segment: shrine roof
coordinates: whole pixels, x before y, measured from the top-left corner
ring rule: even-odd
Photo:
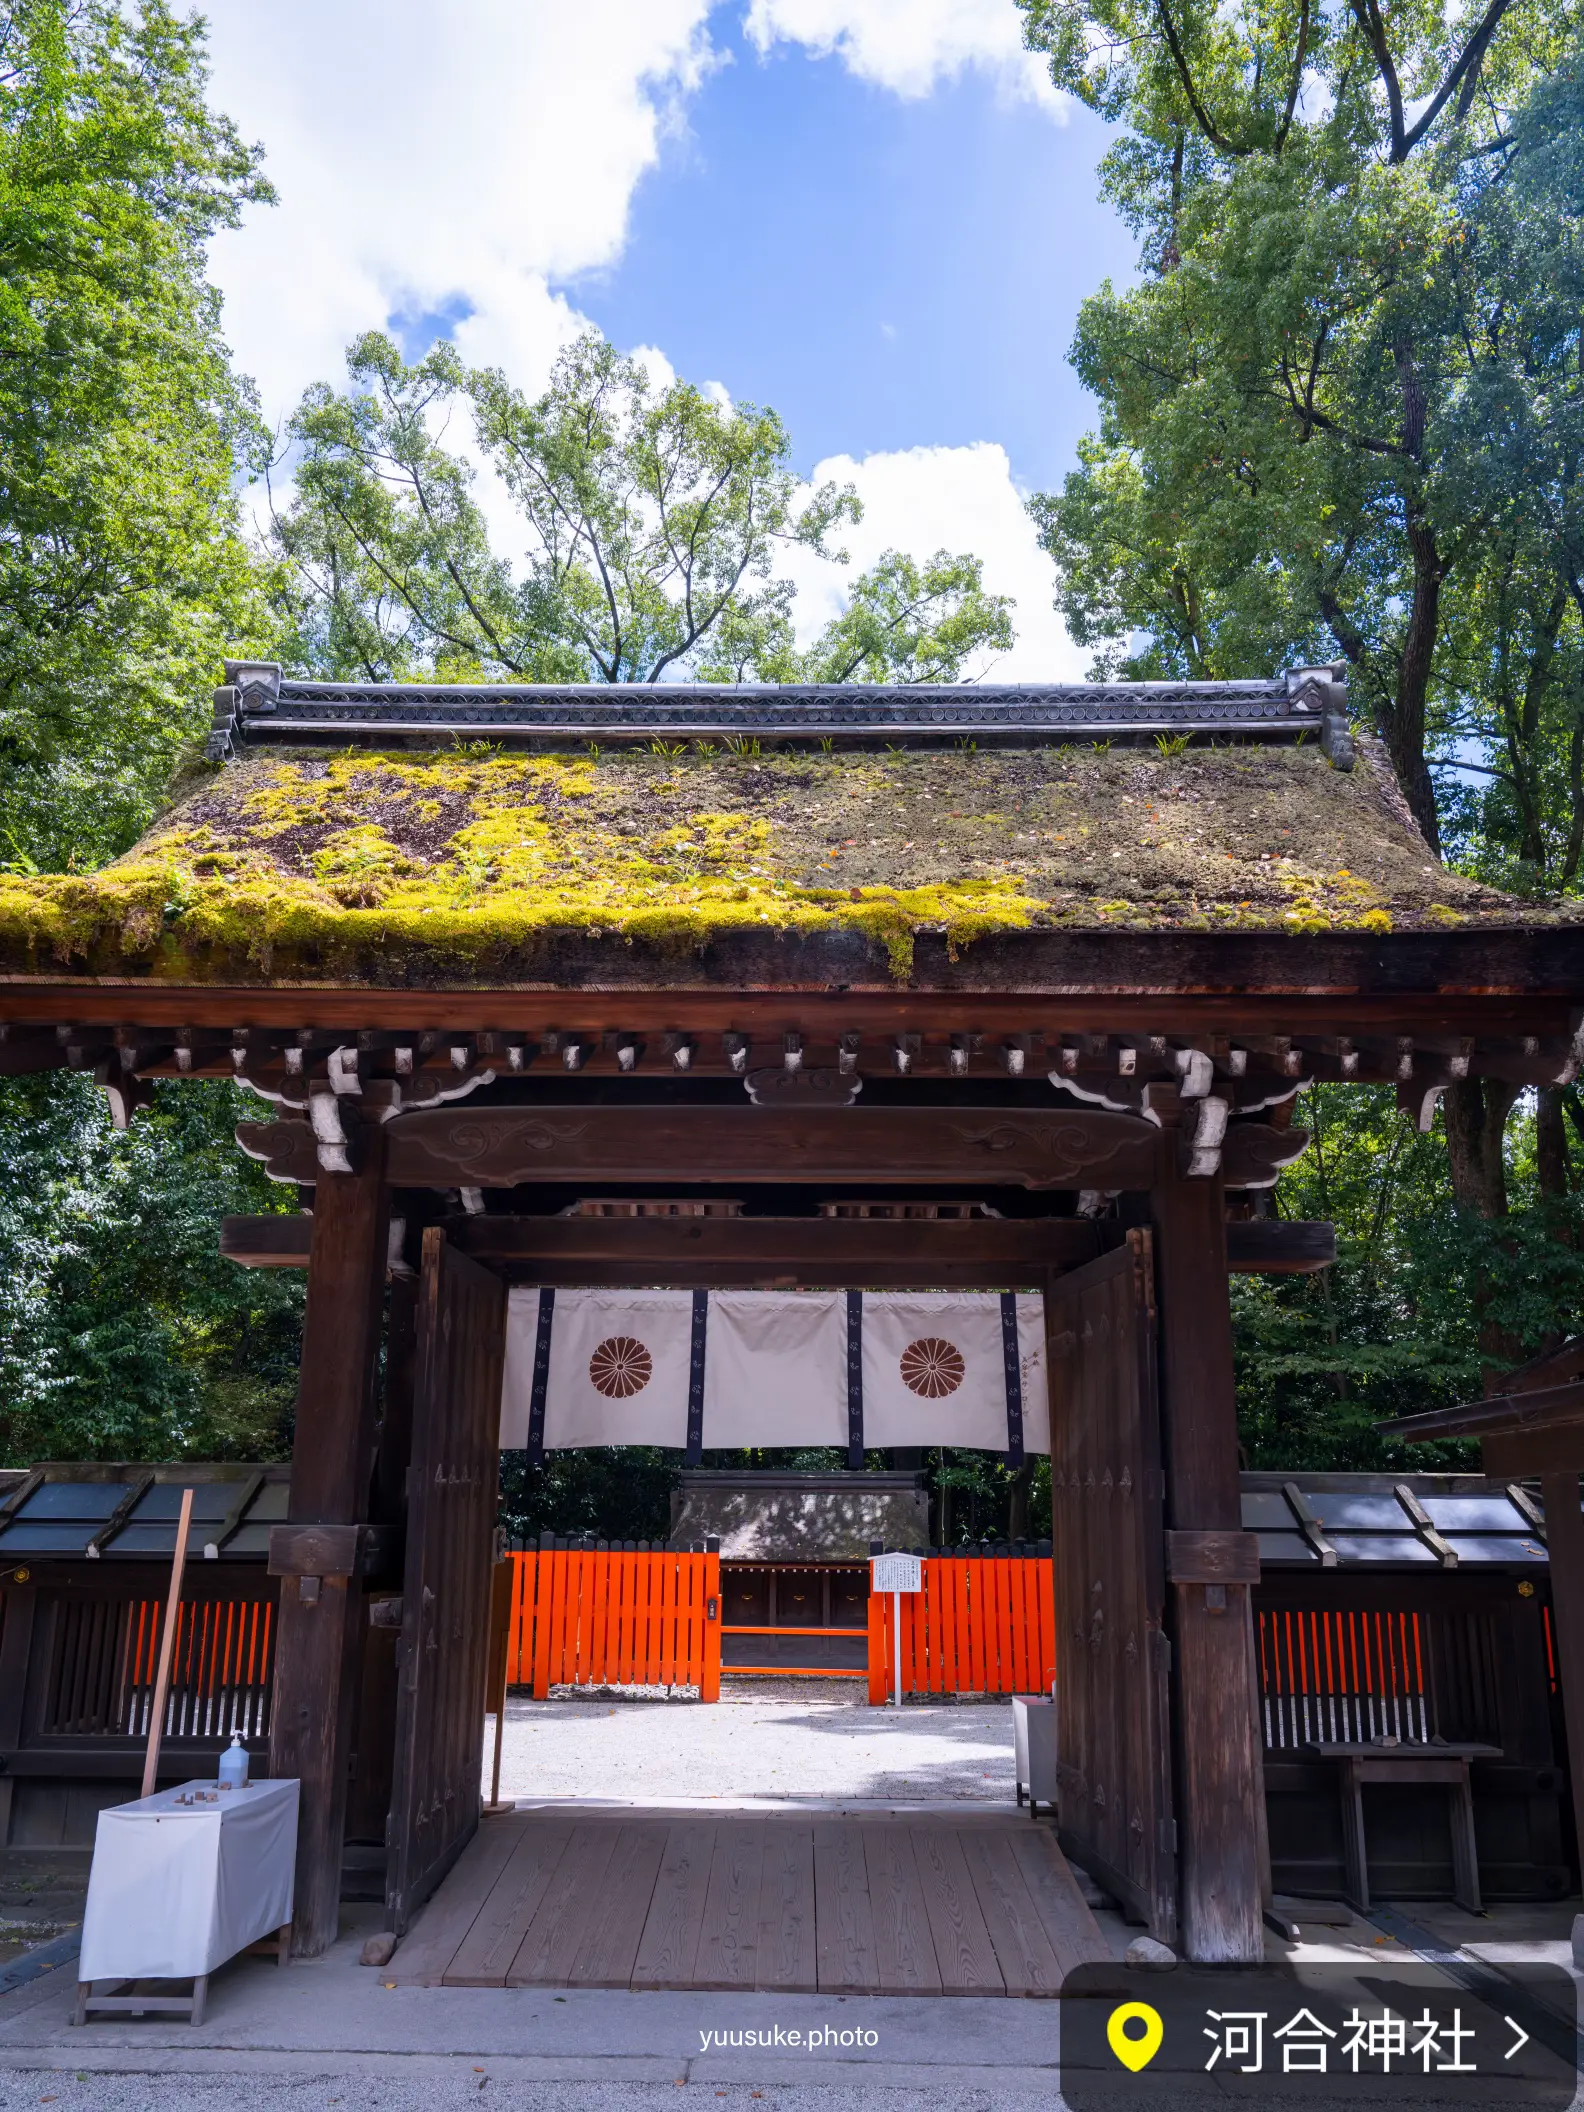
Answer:
[[[1394,1474],[1244,1472],[1240,1476],[1242,1525],[1257,1535],[1263,1568],[1352,1568],[1361,1564],[1452,1568],[1472,1564],[1528,1568],[1547,1565],[1543,1504],[1537,1494],[1510,1482],[1471,1473]]]
[[[194,1490],[194,1503],[186,1551],[192,1559],[265,1560],[270,1527],[288,1517],[290,1467],[228,1463],[160,1463],[51,1462],[30,1469],[0,1470],[0,1561],[86,1558],[169,1560],[174,1550],[184,1487]]]
[[[613,965],[626,985],[676,982],[680,965],[722,939],[838,941],[844,983],[906,977],[920,935],[938,933],[954,956],[984,937],[1026,933],[1383,933],[1556,925],[1565,911],[1512,899],[1439,865],[1417,832],[1379,745],[1351,737],[1335,706],[1341,685],[1277,683],[1006,691],[807,693],[721,691],[709,730],[679,737],[704,709],[697,691],[633,696],[516,692],[465,693],[478,719],[434,719],[433,695],[280,682],[270,710],[250,717],[233,703],[219,745],[230,758],[192,775],[171,808],[127,855],[94,875],[0,874],[0,975],[133,977],[185,984],[315,982],[431,988],[560,984],[569,945],[589,982]],[[660,711],[682,714],[675,725],[639,737]]]
[[[786,1562],[809,1561],[867,1562],[872,1542],[908,1549],[922,1546],[928,1537],[929,1500],[920,1474],[899,1472],[791,1473],[765,1470],[730,1473],[684,1470],[672,1495],[671,1546],[684,1546],[700,1539],[718,1539],[722,1560]]]

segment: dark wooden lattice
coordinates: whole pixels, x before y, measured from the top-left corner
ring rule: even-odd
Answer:
[[[425,1232],[419,1307],[412,1460],[408,1481],[408,1527],[387,1886],[390,1926],[399,1933],[449,1869],[479,1823],[493,1537],[497,1503],[498,1433],[506,1296],[501,1280],[449,1247],[439,1228]]]
[[[1167,1942],[1176,1934],[1176,1842],[1172,1789],[1168,1687],[1169,1650],[1163,1630],[1164,1579],[1161,1472],[1152,1252],[1149,1232],[1135,1229],[1120,1249],[1057,1280],[1045,1295],[1050,1361],[1059,1823],[1062,1847]]]

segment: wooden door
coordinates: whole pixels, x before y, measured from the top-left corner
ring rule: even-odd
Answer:
[[[1151,1234],[1134,1229],[1120,1249],[1054,1281],[1046,1294],[1051,1410],[1059,1833],[1063,1849],[1167,1943],[1176,1935],[1176,1834],[1172,1792],[1168,1644],[1164,1631],[1163,1485],[1155,1346],[1156,1325]]]
[[[389,1927],[399,1934],[449,1869],[479,1823],[488,1662],[490,1591],[498,1485],[498,1439],[506,1299],[501,1280],[450,1247],[438,1227],[425,1231],[419,1306],[392,1804],[387,1830]]]

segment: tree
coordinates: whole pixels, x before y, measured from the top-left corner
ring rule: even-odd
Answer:
[[[1584,850],[1584,356],[1584,150],[1584,45],[1576,45],[1554,72],[1545,74],[1468,180],[1470,247],[1479,274],[1500,291],[1482,319],[1490,352],[1466,408],[1477,505],[1495,523],[1478,566],[1448,612],[1442,668],[1449,726],[1460,742],[1461,771],[1443,776],[1440,788],[1449,837],[1462,861],[1489,880],[1521,892],[1577,889]]]
[[[1082,309],[1073,359],[1102,402],[1102,429],[1063,491],[1037,508],[1070,622],[1093,638],[1149,632],[1141,653],[1110,648],[1115,664],[1238,675],[1289,657],[1345,657],[1428,841],[1440,836],[1429,751],[1458,718],[1435,689],[1451,611],[1507,535],[1532,552],[1540,496],[1513,450],[1518,434],[1556,455],[1557,432],[1519,414],[1538,392],[1535,356],[1549,334],[1551,376],[1576,375],[1564,294],[1543,323],[1531,275],[1546,218],[1577,172],[1553,167],[1548,192],[1521,175],[1571,106],[1563,95],[1547,121],[1527,117],[1536,85],[1567,64],[1578,23],[1550,0],[1494,0],[1461,16],[1414,4],[1385,16],[1371,0],[1325,14],[1298,0],[1271,7],[1162,0],[1023,0],[1028,41],[1049,54],[1058,83],[1131,129],[1104,162],[1105,188],[1140,236],[1146,275],[1125,294],[1106,287]],[[1517,216],[1526,232],[1519,247],[1496,225]]]
[[[686,675],[709,680],[953,680],[978,652],[1011,644],[1010,602],[985,593],[977,560],[940,553],[924,565],[891,551],[855,587],[848,607],[807,653],[794,646],[791,583],[774,572],[777,553],[795,544],[843,560],[830,538],[861,510],[851,488],[799,489],[784,428],[772,410],[720,403],[681,380],[657,386],[644,367],[589,332],[560,355],[546,392],[531,402],[497,370],[468,370],[447,344],[410,366],[386,337],[371,333],[349,349],[350,392],[318,386],[306,395],[291,428],[302,449],[293,502],[276,522],[277,545],[290,570],[291,657],[317,671],[370,679],[650,682]],[[514,502],[526,536],[520,566],[493,550],[469,463],[444,445],[452,416],[467,411],[474,445]]]
[[[102,1093],[85,1077],[56,1074],[0,1081],[0,1462],[25,1464],[41,1458],[280,1458],[289,1452],[304,1286],[296,1272],[247,1272],[220,1257],[217,1233],[222,1214],[290,1208],[295,1201],[238,1152],[231,1130],[252,1103],[230,1086],[180,1082],[156,1087],[153,1107],[122,1135],[111,1128]]]
[[[1493,1130],[1502,1211],[1493,1217],[1461,1204],[1444,1135],[1420,1135],[1397,1110],[1389,1088],[1314,1086],[1302,1096],[1298,1119],[1311,1133],[1311,1147],[1279,1182],[1274,1204],[1280,1216],[1327,1219],[1336,1225],[1338,1261],[1313,1277],[1232,1279],[1241,1432],[1246,1465],[1317,1470],[1424,1469],[1478,1465],[1472,1446],[1403,1446],[1375,1435],[1378,1419],[1424,1411],[1476,1396],[1493,1361],[1509,1366],[1575,1331],[1584,1282],[1584,1200],[1568,1179],[1565,1141],[1561,1182],[1544,1172],[1544,1142],[1535,1113],[1525,1106],[1504,1129]]]
[[[249,391],[232,373],[203,263],[206,238],[268,195],[258,157],[206,103],[201,22],[176,18],[160,0],[122,9],[105,0],[15,0],[0,9],[0,753],[0,847],[29,860],[98,859],[126,847],[160,796],[178,748],[197,731],[222,652],[264,613],[253,597],[254,564],[238,530],[233,483],[257,436]]]

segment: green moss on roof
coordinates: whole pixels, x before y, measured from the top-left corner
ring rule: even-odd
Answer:
[[[154,975],[169,980],[533,981],[536,961],[566,937],[643,941],[684,954],[733,929],[860,933],[884,944],[896,973],[906,974],[918,932],[938,929],[957,950],[985,934],[1030,929],[1383,930],[1539,921],[1531,910],[1434,863],[1369,744],[1354,773],[1337,773],[1314,747],[1195,748],[1174,757],[1136,748],[735,754],[630,752],[542,757],[461,748],[437,754],[268,752],[221,770],[183,798],[125,858],[94,875],[0,876],[0,971]]]

